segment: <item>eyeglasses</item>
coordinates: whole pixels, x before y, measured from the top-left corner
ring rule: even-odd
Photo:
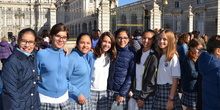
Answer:
[[[130,38],[127,37],[116,37],[116,39],[123,40],[123,39],[126,40]]]
[[[55,39],[56,40],[58,40],[62,39],[63,41],[67,41],[68,37],[67,39],[67,36],[63,36],[63,37],[59,35],[53,35]]]
[[[31,46],[35,45],[35,41],[29,41],[21,39],[20,42],[21,45],[26,45],[27,43]]]

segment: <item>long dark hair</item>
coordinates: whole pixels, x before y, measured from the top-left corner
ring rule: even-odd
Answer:
[[[104,32],[100,37],[98,42],[94,50],[94,55],[95,53],[96,57],[99,57],[97,58],[101,57],[103,51],[101,46],[103,41],[104,37],[107,36],[111,39],[111,47],[108,51],[109,55],[110,53],[110,58],[112,61],[116,59],[116,56],[117,52],[115,44],[117,43],[115,43],[115,39],[114,36],[110,33],[112,32]]]

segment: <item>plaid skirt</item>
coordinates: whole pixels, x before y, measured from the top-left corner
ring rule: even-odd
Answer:
[[[172,85],[170,84],[165,84],[163,85],[158,85],[157,88],[154,99],[153,103],[152,110],[166,110],[166,104],[167,104],[170,93],[170,90]],[[174,97],[174,110],[182,110],[181,102],[179,96],[177,92],[176,93]]]
[[[184,90],[181,98],[182,105],[186,106],[188,108],[192,109],[196,109],[197,99],[197,92],[193,92],[189,93],[190,92],[184,92]]]
[[[51,103],[41,103],[41,110],[71,110],[70,101],[68,100],[62,103],[55,104]]]
[[[107,101],[108,103],[107,91],[106,90],[104,91],[97,91],[91,90],[90,95],[91,95],[90,100],[91,106],[91,110],[107,110],[107,104],[108,106]]]
[[[149,96],[149,98],[148,99],[144,101],[144,106],[143,107],[139,107],[139,110],[151,110],[152,109],[153,97],[154,96]],[[133,98],[137,100],[138,101],[141,91],[139,91],[135,90],[134,93]]]
[[[111,107],[114,101],[116,101],[116,99],[119,94],[120,93],[115,91],[109,90],[107,90],[108,98],[108,105],[106,106],[108,106],[107,110],[111,110]],[[127,110],[127,105],[129,97],[128,99],[128,97],[124,97],[124,98],[123,102],[122,100],[123,110]]]
[[[90,110],[91,108],[90,99],[88,99],[90,98],[86,99],[86,103],[84,104],[80,104],[77,102],[71,102],[70,100],[71,109],[69,110]]]

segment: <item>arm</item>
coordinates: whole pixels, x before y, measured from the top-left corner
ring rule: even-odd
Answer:
[[[153,55],[149,56],[150,59],[145,62],[145,68],[143,78],[142,85],[142,89],[141,93],[139,97],[139,99],[143,101],[147,99],[150,95],[154,93],[156,89],[156,82],[157,74],[158,58],[155,56],[151,56]]]
[[[6,62],[2,70],[2,81],[4,84],[3,91],[4,89],[4,94],[6,94],[8,99],[4,100],[11,101],[9,102],[4,102],[6,103],[10,103],[8,104],[7,104],[9,108],[9,109],[13,109],[16,108],[17,110],[21,110],[22,108],[20,106],[20,95],[18,91],[18,89],[19,81],[18,83],[19,78],[18,73],[21,72],[13,62]]]
[[[174,104],[173,100],[177,90],[178,82],[179,79],[177,78],[173,78],[173,82],[170,92],[169,99],[173,99],[171,100],[166,99],[169,100],[167,102],[166,109],[173,109],[174,108]]]
[[[136,66],[135,67],[136,62],[135,64],[136,58],[135,54],[133,57],[130,58],[132,58],[129,63],[128,71],[126,72],[128,72],[124,83],[122,86],[122,87],[119,92],[119,95],[125,97],[127,94],[130,88],[132,82],[135,74],[135,70]]]
[[[75,88],[77,87],[70,82],[74,79],[71,78],[71,76],[75,69],[74,70],[75,66],[75,63],[77,63],[73,61],[75,60],[71,59],[74,57],[70,55],[68,56],[70,60],[68,61],[70,61],[69,65],[69,69],[67,73],[68,88],[69,93],[72,94],[78,98],[78,102],[81,104],[87,103],[86,102],[84,95],[81,94],[79,89],[77,88]]]
[[[195,67],[195,63],[192,61],[188,59],[186,61],[185,60],[183,64],[184,68],[183,69],[187,72],[182,74],[187,74],[188,75],[192,78],[197,79],[198,77],[198,72]]]

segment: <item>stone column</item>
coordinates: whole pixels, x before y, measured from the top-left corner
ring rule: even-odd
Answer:
[[[98,9],[100,9],[98,15],[98,27],[101,32],[108,31],[110,30],[110,6],[109,8],[110,4],[109,6],[109,1],[102,1],[100,4],[101,7]]]
[[[49,11],[50,9],[50,16],[49,23],[50,21],[49,25],[50,23],[50,28],[52,28],[52,26],[56,24],[56,8],[54,4],[51,4]]]
[[[192,6],[190,4],[189,8],[189,12],[188,15],[189,13],[188,17],[189,21],[188,22],[188,32],[192,32],[193,30],[193,19]]]
[[[218,10],[217,14],[218,12],[217,17],[217,35],[220,35],[220,0],[218,0]]]
[[[153,10],[152,8],[150,15],[151,14],[150,22],[151,21],[150,23],[150,27],[148,28],[152,29],[156,29],[154,28],[160,29],[161,27],[161,11],[158,9],[160,8],[158,4],[157,5],[156,0],[154,0],[153,6]]]

